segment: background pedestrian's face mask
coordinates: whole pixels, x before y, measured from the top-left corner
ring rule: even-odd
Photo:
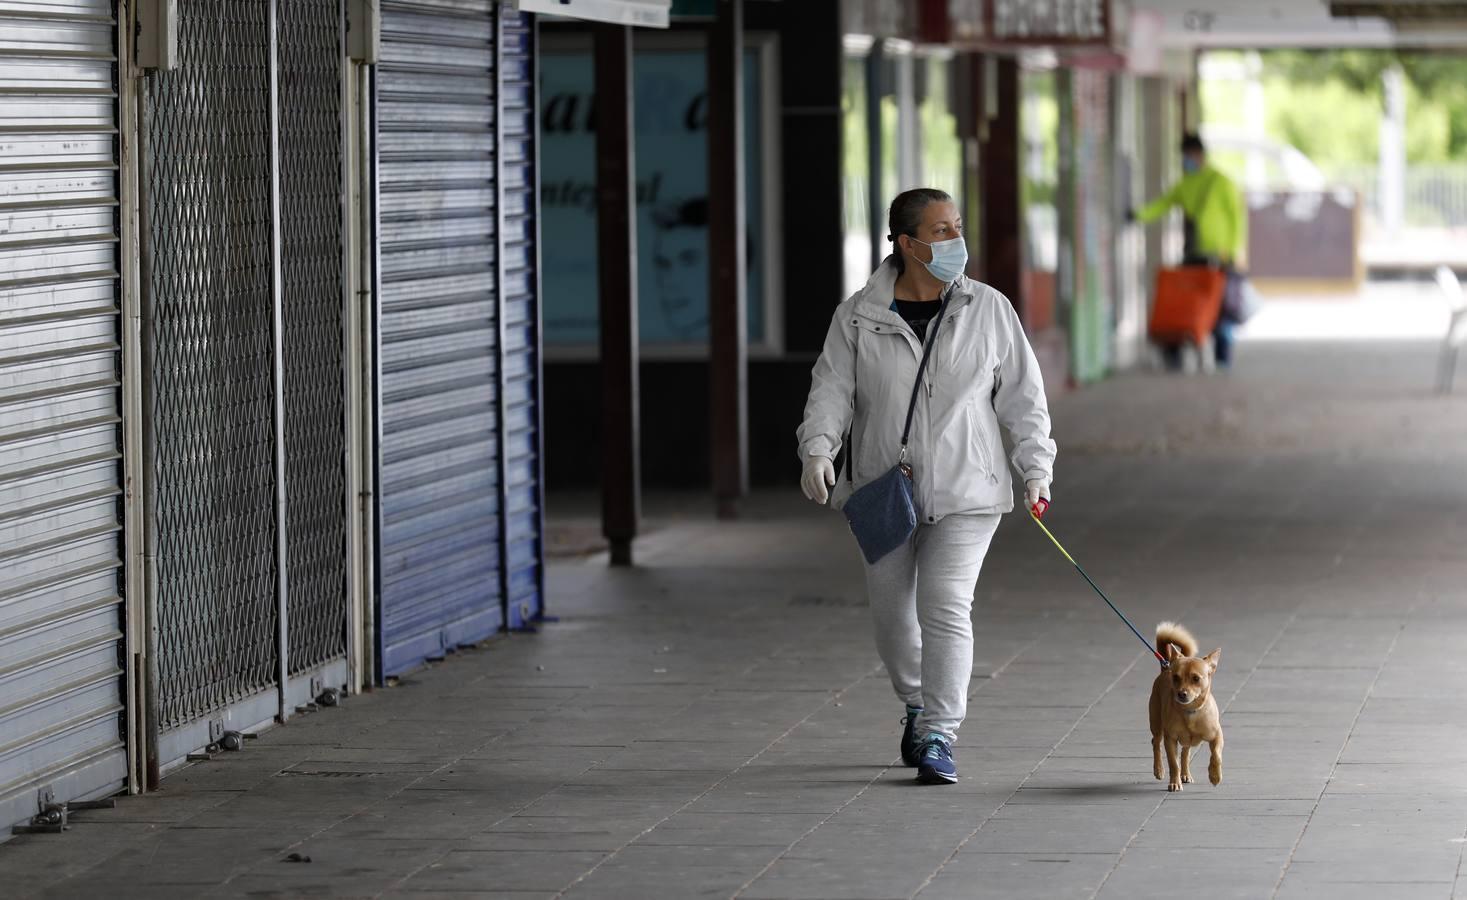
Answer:
[[[1200,164],[1194,157],[1187,156],[1182,158],[1182,167],[1184,172],[1188,174],[1196,172],[1200,168]]]
[[[945,283],[951,283],[964,272],[968,257],[966,244],[962,236],[930,244],[915,238],[911,239],[932,249],[932,261],[922,263],[934,277]]]

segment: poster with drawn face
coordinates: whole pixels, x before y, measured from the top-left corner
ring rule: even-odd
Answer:
[[[639,337],[644,345],[700,345],[708,342],[708,222],[706,58],[702,50],[637,49],[634,60]],[[593,61],[589,49],[572,51],[546,46],[541,57],[541,213],[544,340],[548,346],[594,346],[599,337],[598,322],[595,122]],[[762,228],[763,213],[758,55],[750,49],[744,66],[748,335],[751,346],[764,341],[766,320]]]

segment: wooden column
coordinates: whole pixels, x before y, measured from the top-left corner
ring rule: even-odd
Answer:
[[[712,478],[719,518],[736,518],[740,501],[748,494],[747,271],[744,159],[743,56],[743,0],[718,0],[716,20],[710,32],[707,56],[708,102],[708,128],[709,300]]]
[[[981,216],[980,237],[981,269],[984,281],[1007,296],[1023,319],[1025,312],[1023,285],[1023,253],[1024,215],[1021,186],[1022,135],[1021,131],[1019,70],[1017,61],[1009,57],[989,57],[981,67],[984,82],[981,96],[983,100],[979,137]]]
[[[600,24],[594,26],[594,59],[596,94],[598,269],[602,411],[602,461],[601,474],[603,533],[610,543],[612,566],[627,566],[633,563],[632,546],[640,520],[640,419],[638,362],[637,265],[631,28],[624,26]]]

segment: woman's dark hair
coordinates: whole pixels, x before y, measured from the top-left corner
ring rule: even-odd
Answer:
[[[1181,152],[1185,154],[1190,152],[1205,153],[1205,147],[1201,138],[1195,133],[1186,133],[1181,142]]]
[[[919,188],[902,192],[892,201],[888,216],[889,233],[887,238],[894,245],[890,257],[899,275],[904,272],[905,261],[896,244],[899,235],[914,237],[921,223],[923,213],[928,205],[937,202],[952,202],[951,196],[944,191],[928,188]]]

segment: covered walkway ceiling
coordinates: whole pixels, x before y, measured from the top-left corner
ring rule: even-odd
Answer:
[[[1199,0],[1139,0],[1132,4],[1132,15],[1160,17],[1162,41],[1167,48],[1368,47],[1410,46],[1415,47],[1467,47],[1467,3],[1426,0],[1388,0],[1373,2],[1327,2],[1323,0],[1228,0],[1222,3]]]

